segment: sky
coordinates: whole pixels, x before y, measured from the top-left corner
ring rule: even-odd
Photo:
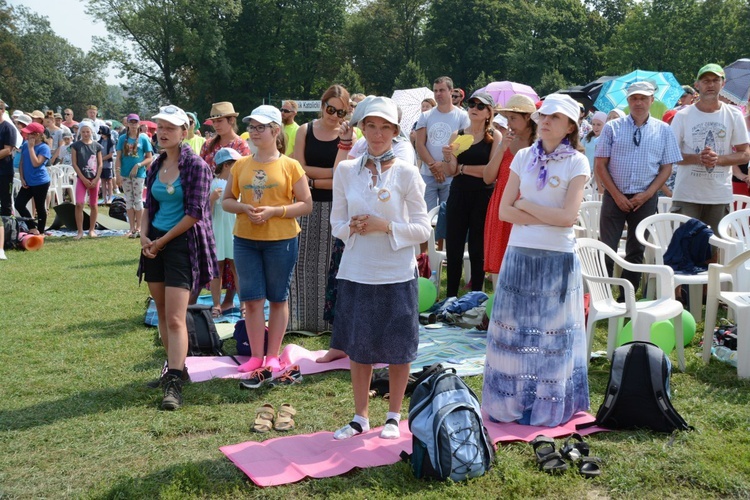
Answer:
[[[25,6],[48,19],[53,30],[57,35],[68,40],[71,44],[88,52],[92,45],[92,36],[104,37],[108,34],[103,22],[97,22],[85,12],[86,2],[82,0],[7,0],[11,6]],[[120,81],[116,76],[116,72],[111,66],[106,80],[107,84],[116,84]]]

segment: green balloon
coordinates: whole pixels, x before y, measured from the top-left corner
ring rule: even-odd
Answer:
[[[694,337],[696,332],[696,323],[694,318],[689,311],[683,310],[682,315],[684,346],[686,347],[690,344]],[[674,318],[669,320],[674,326]]]
[[[666,320],[657,322],[651,325],[650,334],[650,341],[662,349],[666,355],[670,354],[675,347],[674,325],[669,321]],[[618,334],[616,338],[616,346],[620,346],[633,340],[632,321],[629,321]]]
[[[488,299],[485,303],[486,307],[486,315],[491,318],[494,301],[495,297],[494,293],[492,293],[488,295]]]
[[[434,283],[428,279],[423,277],[418,277],[418,298],[419,312],[425,312],[433,306],[437,298],[437,290]]]

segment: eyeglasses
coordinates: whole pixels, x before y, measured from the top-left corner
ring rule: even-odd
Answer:
[[[292,113],[293,111],[289,109],[283,108],[280,109],[281,113]]]
[[[269,124],[261,124],[256,126],[252,125],[248,125],[247,128],[248,132],[252,133],[253,132],[257,131],[258,133],[262,133],[267,129],[265,128],[269,128],[272,126]]]
[[[325,110],[327,114],[332,115],[336,114],[339,118],[343,118],[347,115],[347,111],[343,109],[338,109],[326,102],[326,106]]]
[[[453,93],[452,98],[461,98],[461,95],[459,94],[454,94]]]
[[[489,106],[483,103],[474,101],[469,101],[466,105],[470,108],[472,108],[476,107],[479,111],[481,111],[489,107]]]
[[[64,115],[72,115],[72,113],[66,112],[65,111]]]
[[[638,147],[640,146],[641,140],[641,131],[640,127],[638,128],[636,128],[636,129],[633,136],[633,143]]]

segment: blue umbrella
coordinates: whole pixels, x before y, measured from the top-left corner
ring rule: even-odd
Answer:
[[[640,81],[647,81],[656,86],[655,99],[662,102],[668,109],[675,105],[684,92],[679,83],[672,73],[641,70],[636,70],[632,72],[604,83],[594,105],[597,109],[606,113],[616,108],[623,109],[627,106],[627,89],[632,83]]]

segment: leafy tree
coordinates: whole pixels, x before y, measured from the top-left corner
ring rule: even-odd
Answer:
[[[141,77],[141,84],[146,83],[156,86],[164,100],[184,106],[190,99],[190,90],[206,89],[208,76],[221,75],[225,67],[222,63],[224,44],[223,32],[226,24],[234,19],[240,11],[240,0],[112,0],[88,0],[88,12],[93,16],[103,20],[110,33],[110,38],[106,42],[98,40],[97,49],[111,56],[122,76]]]
[[[483,70],[477,77],[471,85],[466,90],[467,96],[466,94],[466,99],[477,90],[486,86],[493,81],[489,76],[487,76]]]
[[[15,107],[18,103],[20,96],[18,92],[20,85],[19,77],[16,72],[20,65],[23,58],[23,53],[18,44],[15,22],[15,18],[12,8],[8,6],[5,0],[0,0],[0,54],[3,54],[0,58],[0,97]]]
[[[421,87],[430,87],[430,84],[424,73],[418,63],[412,60],[408,61],[399,74],[394,83],[394,90],[399,89],[405,89]]]
[[[349,62],[345,62],[334,79],[334,81],[338,83],[348,90],[350,94],[359,93],[364,93],[364,88],[356,71]]]

